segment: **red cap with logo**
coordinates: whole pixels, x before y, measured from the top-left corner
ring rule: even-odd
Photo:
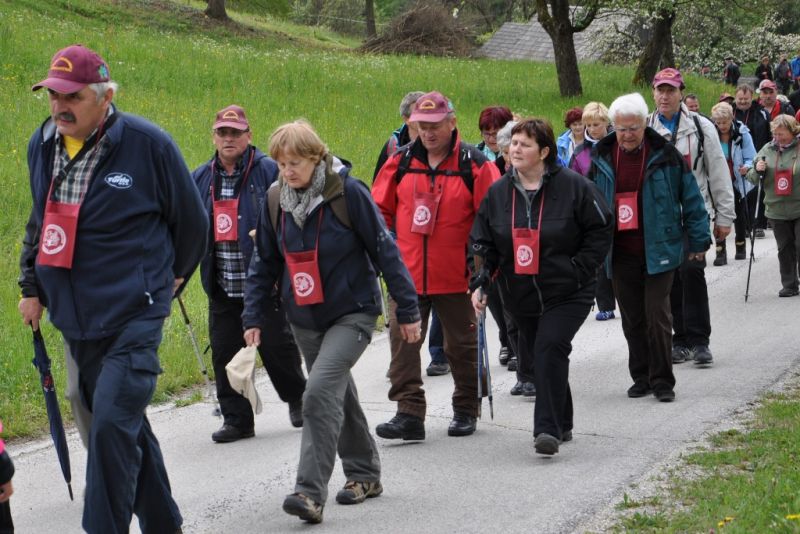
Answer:
[[[226,127],[232,128],[238,130],[245,131],[249,129],[249,124],[243,108],[237,105],[230,105],[225,108],[217,112],[213,128],[215,129]]]
[[[110,78],[108,65],[96,52],[80,44],[75,44],[60,50],[53,56],[47,78],[32,86],[33,91],[45,87],[62,94],[69,94],[78,92],[90,84],[108,82]]]
[[[652,87],[657,87],[660,85],[669,85],[681,89],[685,88],[684,82],[681,73],[677,69],[671,68],[665,68],[657,73],[654,77]]]
[[[439,122],[445,119],[449,113],[453,112],[454,110],[450,102],[445,96],[438,92],[434,91],[421,96],[416,102],[415,107],[409,119],[412,122],[427,122],[434,123]]]

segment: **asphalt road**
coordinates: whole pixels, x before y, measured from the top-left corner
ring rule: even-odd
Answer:
[[[575,406],[575,438],[551,459],[534,453],[532,435],[533,401],[508,395],[515,376],[497,363],[498,341],[493,324],[489,331],[494,389],[494,420],[489,419],[487,406],[474,436],[457,438],[446,436],[450,413],[451,376],[425,379],[429,408],[425,442],[403,443],[379,439],[385,494],[358,506],[340,506],[332,498],[345,481],[338,465],[330,483],[331,494],[322,525],[310,526],[281,511],[282,498],[292,492],[301,432],[289,425],[287,407],[280,402],[263,373],[258,384],[266,410],[256,418],[256,438],[225,445],[212,443],[210,435],[220,425],[207,402],[181,408],[162,406],[151,409],[150,418],[163,448],[175,496],[185,518],[184,533],[233,533],[336,532],[382,534],[420,532],[549,533],[603,531],[605,519],[626,490],[637,485],[710,432],[797,367],[800,353],[796,339],[800,313],[800,298],[778,299],[780,285],[774,239],[768,230],[766,239],[757,240],[749,304],[743,298],[748,262],[729,259],[729,266],[706,269],[711,296],[714,366],[703,370],[688,362],[675,367],[677,401],[667,405],[652,398],[628,399],[625,393],[630,381],[627,370],[627,350],[619,319],[598,323],[591,314],[575,339],[570,377]],[[11,447],[17,468],[12,509],[19,533],[80,532],[81,502],[69,502],[53,448],[47,439]],[[373,427],[393,416],[395,405],[387,400],[388,339],[378,335],[354,369],[362,404]],[[74,430],[69,433],[76,495],[81,496],[86,454]]]

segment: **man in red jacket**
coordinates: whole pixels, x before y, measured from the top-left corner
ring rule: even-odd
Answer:
[[[468,295],[467,242],[474,217],[488,188],[499,176],[498,169],[473,146],[461,142],[452,105],[441,93],[431,92],[420,97],[409,120],[418,124],[419,137],[412,145],[389,158],[374,180],[372,194],[389,227],[396,229],[398,246],[415,283],[423,323],[422,331],[427,332],[427,321],[432,306],[436,308],[444,330],[445,348],[455,384],[453,403],[454,416],[448,430],[450,436],[470,435],[475,431],[480,405],[477,395],[477,340],[475,318]],[[398,414],[388,422],[377,426],[376,435],[388,439],[421,440],[425,438],[424,422],[426,404],[421,375],[420,350],[425,338],[407,344],[400,335],[396,321],[391,318],[390,400],[398,402]]]

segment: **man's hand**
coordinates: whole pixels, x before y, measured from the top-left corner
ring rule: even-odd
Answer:
[[[716,241],[721,241],[725,239],[729,235],[731,231],[731,226],[721,226],[714,224],[714,236]]]
[[[13,486],[11,481],[8,481],[7,483],[0,485],[0,503],[4,503],[7,502],[13,493]]]
[[[18,307],[23,319],[24,325],[31,325],[34,330],[38,330],[40,320],[43,314],[43,308],[38,297],[23,297],[19,302]]]
[[[261,328],[250,328],[244,331],[244,340],[247,346],[251,346],[254,345],[259,346],[261,341],[261,337],[260,336],[261,332]]]
[[[695,253],[689,253],[688,256],[688,260],[691,261],[703,261],[705,257],[705,252],[699,252]]]
[[[487,298],[485,294],[481,288],[477,288],[472,294],[471,298],[472,304],[477,316],[483,313],[486,307],[487,303]]]
[[[415,343],[419,341],[421,337],[421,321],[417,321],[409,324],[399,324],[399,327],[402,339],[408,343]]]

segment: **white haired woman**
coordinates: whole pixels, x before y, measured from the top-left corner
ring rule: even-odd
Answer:
[[[658,401],[673,402],[675,379],[672,369],[672,319],[669,299],[674,272],[684,259],[683,242],[684,228],[688,234],[689,259],[703,260],[711,241],[704,202],[695,179],[679,151],[646,124],[648,112],[647,104],[640,94],[635,93],[617,97],[608,110],[616,134],[607,136],[598,142],[592,155],[593,166],[590,176],[603,193],[608,203],[614,206],[616,225],[612,247],[606,262],[622,316],[622,325],[629,349],[629,371],[634,382],[627,392],[630,398],[643,397],[653,392]]]

